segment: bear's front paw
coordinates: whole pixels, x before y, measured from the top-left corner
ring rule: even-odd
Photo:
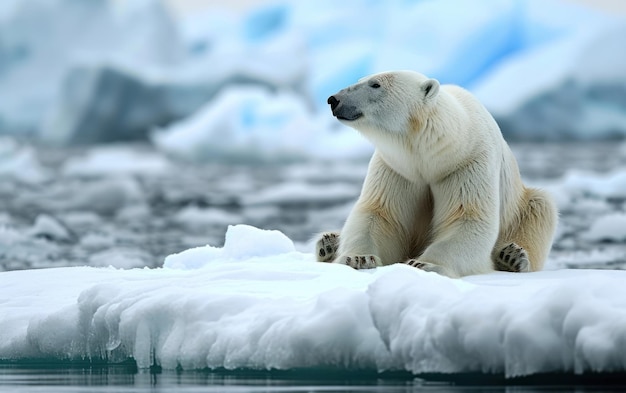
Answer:
[[[326,232],[321,235],[319,240],[317,241],[316,246],[317,253],[316,257],[318,262],[332,262],[335,258],[336,254],[339,244],[339,233],[333,232]]]
[[[382,262],[378,256],[372,255],[344,255],[336,259],[335,263],[345,264],[355,269],[368,269],[375,268],[379,266],[382,266]]]

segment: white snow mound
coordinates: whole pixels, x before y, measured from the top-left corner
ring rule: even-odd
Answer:
[[[328,367],[355,370],[405,370],[415,373],[489,372],[515,376],[546,372],[625,371],[626,365],[626,290],[623,285],[626,271],[564,270],[524,274],[502,273],[451,279],[400,264],[359,272],[346,266],[314,262],[313,255],[296,252],[290,240],[277,231],[264,231],[248,226],[232,226],[228,231],[224,248],[202,247],[168,257],[163,269],[118,270],[110,268],[77,267],[0,273],[0,359],[20,360],[37,358],[69,359],[102,358],[115,362],[133,358],[142,369],[156,363],[165,368],[287,369]]]

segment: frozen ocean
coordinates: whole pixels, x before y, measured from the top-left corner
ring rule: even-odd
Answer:
[[[564,1],[486,0],[471,4],[454,0],[391,1],[351,0],[283,1],[261,4],[243,13],[215,6],[190,14],[177,14],[159,0],[5,0],[0,3],[0,390],[29,391],[298,391],[530,390],[563,388],[574,392],[626,388],[626,53],[623,49],[626,18]],[[362,136],[334,121],[325,101],[329,95],[368,74],[389,69],[412,69],[471,90],[493,114],[516,156],[525,183],[550,191],[559,207],[560,220],[548,262],[542,272],[523,274],[498,272],[454,280],[399,264],[359,272],[345,266],[314,262],[312,239],[322,231],[340,228],[359,194],[373,148]]]

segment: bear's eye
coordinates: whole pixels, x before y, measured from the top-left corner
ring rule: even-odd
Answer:
[[[379,83],[375,82],[374,82],[370,84],[370,87],[376,89],[377,89],[381,87]]]

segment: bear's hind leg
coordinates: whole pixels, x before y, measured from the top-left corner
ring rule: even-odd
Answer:
[[[526,188],[524,194],[524,202],[513,225],[502,233],[492,253],[495,270],[517,272],[540,271],[543,266],[552,245],[552,241],[558,218],[557,210],[552,200],[548,194],[538,189]]]
[[[332,262],[336,257],[336,253],[338,249],[339,245],[339,232],[325,232],[320,235],[320,237],[316,243],[316,251],[317,249],[316,257],[318,262]]]

